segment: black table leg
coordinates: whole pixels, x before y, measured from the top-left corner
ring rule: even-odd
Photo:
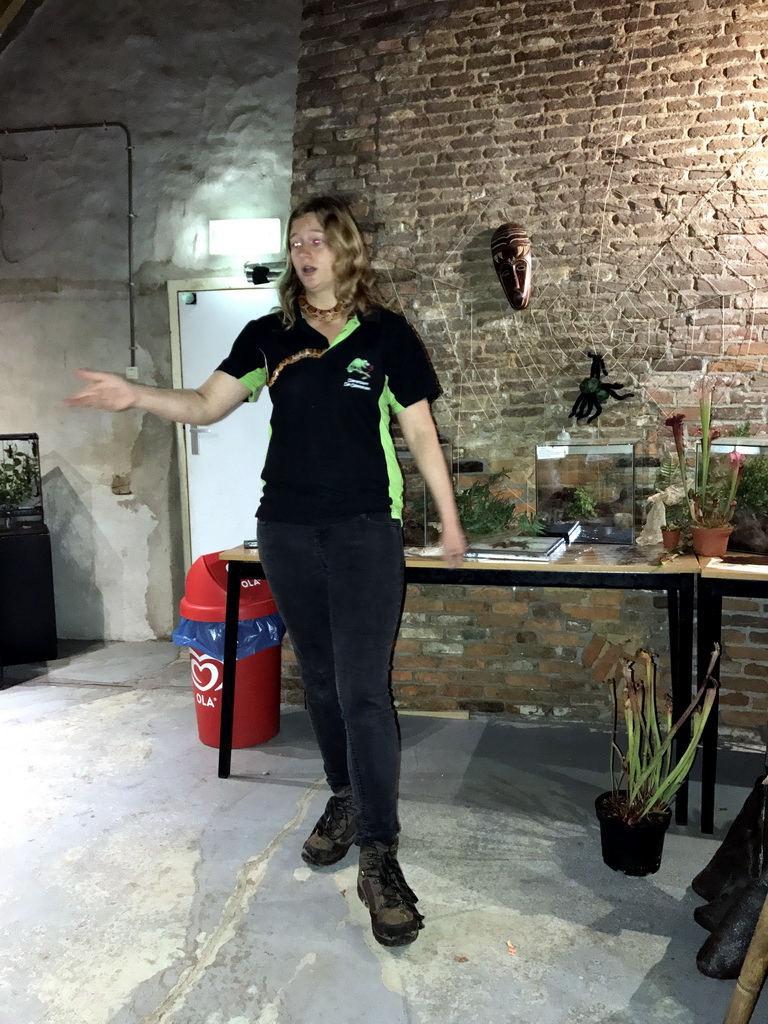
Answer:
[[[225,614],[225,628],[222,682],[218,778],[228,778],[230,774],[234,712],[235,682],[237,663],[237,647],[240,597],[243,575],[248,563],[231,561],[228,564],[228,573]]]
[[[715,643],[721,644],[722,616],[722,595],[716,586],[711,585],[710,581],[700,578],[698,586],[699,598],[698,606],[699,618],[697,653],[697,673],[700,686],[703,683]],[[719,700],[716,696],[702,736],[701,830],[705,833],[713,833],[717,759]]]
[[[691,702],[693,670],[692,652],[693,642],[694,597],[693,580],[691,576],[681,574],[676,586],[667,590],[670,649],[670,663],[672,682],[673,720],[677,721]],[[678,824],[688,824],[688,780],[679,789],[675,799],[675,819]],[[681,727],[675,739],[675,761],[679,760],[681,752],[686,748],[690,740],[691,727],[689,719]]]

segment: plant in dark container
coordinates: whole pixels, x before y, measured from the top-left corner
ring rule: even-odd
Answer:
[[[2,455],[0,459],[0,509],[18,507],[35,494],[36,485],[35,468],[31,457],[14,444],[9,444],[2,449]]]
[[[665,513],[666,523],[661,528],[664,546],[668,548],[675,548],[680,546],[684,539],[688,537],[691,520],[688,500],[682,499],[674,504],[665,506]]]
[[[634,660],[622,660],[620,678],[611,680],[614,706],[614,721],[611,748],[612,789],[598,797],[595,804],[600,827],[603,858],[607,866],[630,875],[644,875],[656,872],[661,862],[664,836],[671,819],[671,802],[690,772],[703,731],[715,700],[718,684],[711,676],[720,651],[716,644],[705,679],[682,716],[673,724],[672,699],[667,693],[660,701],[657,666],[653,657],[645,651],[639,650]],[[677,761],[673,757],[673,743],[681,726],[691,718],[691,737],[685,749],[677,752]],[[618,737],[620,721],[624,725],[626,741],[622,750]]]

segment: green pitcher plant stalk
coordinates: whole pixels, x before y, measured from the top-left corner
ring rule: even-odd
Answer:
[[[633,660],[622,659],[620,679],[611,680],[614,705],[614,719],[611,749],[611,768],[613,803],[617,816],[629,824],[635,824],[645,818],[664,812],[691,770],[700,740],[717,696],[718,682],[711,676],[720,654],[719,645],[715,644],[705,679],[687,708],[677,721],[673,723],[672,700],[666,693],[660,703],[658,692],[658,670],[654,657],[640,649]],[[690,717],[691,721],[691,737],[684,751],[680,752],[677,762],[672,761],[673,743],[681,727]],[[626,749],[622,750],[617,740],[619,721],[623,718],[626,734]],[[615,767],[618,759],[620,771]]]
[[[701,430],[701,441],[702,449],[700,483],[697,495],[698,503],[702,508],[706,506],[707,492],[711,451],[711,442],[714,438],[711,426],[712,418],[712,401],[714,390],[714,384],[705,377],[700,381],[699,399]]]

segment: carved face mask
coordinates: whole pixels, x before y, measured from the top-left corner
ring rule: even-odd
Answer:
[[[509,223],[501,226],[493,233],[491,241],[491,252],[495,269],[506,296],[513,309],[518,310],[526,308],[530,303],[531,281],[531,242],[527,232],[521,225]]]

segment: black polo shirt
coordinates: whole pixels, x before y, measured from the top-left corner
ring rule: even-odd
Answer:
[[[422,341],[403,317],[388,310],[376,309],[353,318],[331,344],[299,315],[293,328],[286,328],[277,313],[249,322],[234,342],[231,353],[217,368],[247,385],[254,401],[264,383],[269,387],[273,406],[270,424],[270,438],[263,474],[264,490],[257,514],[261,519],[314,525],[369,512],[387,512],[394,518],[400,518],[402,506],[402,476],[396,460],[389,427],[391,415],[423,399],[433,399],[440,391]]]

